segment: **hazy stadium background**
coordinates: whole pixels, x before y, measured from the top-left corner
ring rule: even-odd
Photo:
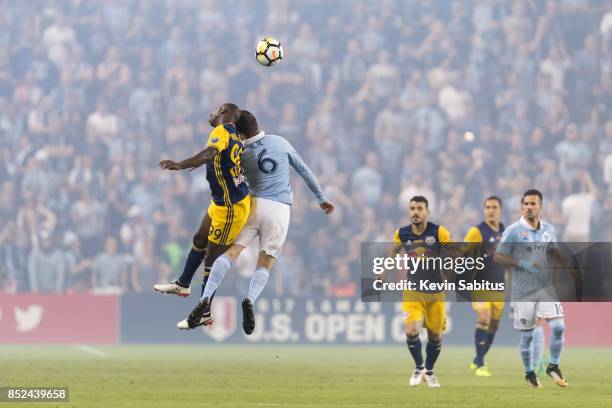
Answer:
[[[407,224],[406,209],[409,197],[418,193],[429,197],[433,220],[446,225],[457,241],[480,219],[482,198],[494,193],[504,199],[504,223],[517,219],[520,193],[531,186],[545,193],[544,218],[555,225],[565,241],[610,241],[612,237],[612,9],[607,1],[334,1],[88,1],[2,1],[0,37],[0,341],[14,343],[47,342],[73,343],[243,341],[234,297],[244,295],[253,266],[253,247],[223,283],[215,335],[176,333],[174,325],[196,301],[150,295],[152,284],[174,278],[181,270],[190,241],[210,198],[203,170],[178,173],[162,172],[156,165],[162,158],[181,159],[201,150],[208,133],[207,115],[218,104],[229,100],[256,113],[263,130],[289,138],[317,174],[338,211],[327,220],[300,179],[294,177],[295,196],[289,240],[259,307],[266,332],[256,339],[266,342],[401,342],[401,322],[392,304],[373,312],[359,304],[359,244],[364,241],[390,241],[397,226]],[[568,306],[568,344],[612,345],[611,324],[590,324],[606,306]],[[272,69],[256,65],[253,45],[264,35],[275,35],[285,46],[285,59]],[[455,322],[447,342],[470,344],[473,317],[467,305],[453,305],[450,314]],[[361,319],[384,317],[384,338],[377,337],[377,326],[355,337],[348,332],[361,329]],[[509,321],[504,320],[500,343],[515,344]],[[286,330],[288,318],[297,334]]]

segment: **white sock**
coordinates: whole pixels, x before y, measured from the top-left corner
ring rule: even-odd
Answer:
[[[224,277],[226,272],[231,268],[232,264],[231,260],[225,255],[221,255],[215,260],[213,264],[203,293],[201,299],[208,298],[210,299],[213,294],[216,290],[220,284]]]
[[[248,292],[248,298],[254,303],[261,293],[265,287],[268,281],[269,273],[267,269],[262,267],[257,267],[254,274],[251,279]]]

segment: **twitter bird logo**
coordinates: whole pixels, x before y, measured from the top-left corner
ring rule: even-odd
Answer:
[[[42,319],[43,313],[43,307],[39,305],[31,305],[25,310],[18,307],[14,307],[14,314],[18,332],[27,332],[31,331],[35,329],[39,326]]]

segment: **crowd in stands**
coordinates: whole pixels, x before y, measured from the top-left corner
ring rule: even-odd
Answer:
[[[518,219],[522,192],[531,187],[544,192],[543,218],[557,226],[559,238],[568,241],[612,241],[612,8],[607,0],[442,1],[210,0],[4,0],[0,22],[0,292],[150,292],[153,283],[171,280],[181,272],[191,239],[211,199],[203,168],[192,172],[165,172],[157,166],[161,159],[181,160],[201,151],[211,130],[207,120],[214,107],[229,100],[255,113],[263,131],[287,137],[311,167],[338,210],[328,219],[300,178],[293,174],[294,202],[288,243],[274,270],[268,290],[280,296],[352,296],[359,292],[360,242],[391,241],[397,227],[408,224],[407,209],[411,196],[421,193],[429,199],[432,221],[445,225],[460,242],[471,225],[480,223],[483,198],[493,194],[503,198],[506,225]],[[270,34],[282,41],[286,57],[271,69],[258,65],[253,55],[256,41]],[[253,271],[255,247],[245,255],[224,285],[242,287]]]

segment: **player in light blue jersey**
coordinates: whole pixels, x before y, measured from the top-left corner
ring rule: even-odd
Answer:
[[[255,301],[263,290],[268,280],[270,270],[280,254],[287,235],[290,218],[290,208],[293,198],[290,182],[290,166],[300,175],[317,199],[320,207],[327,214],[334,212],[334,206],[328,202],[315,176],[289,142],[280,136],[267,135],[259,129],[255,116],[249,112],[242,110],[236,127],[244,141],[245,149],[241,157],[241,165],[245,172],[252,198],[251,211],[246,224],[230,248],[214,262],[200,302],[185,321],[179,323],[179,328],[195,328],[203,315],[209,312],[209,300],[243,249],[247,247],[253,239],[258,238],[260,251],[255,272],[250,283],[247,297],[242,302],[244,332],[248,335],[254,331],[255,325],[253,306]]]
[[[520,220],[509,226],[504,232],[496,250],[494,261],[513,268],[511,280],[511,295],[514,318],[514,327],[521,331],[520,351],[526,373],[525,378],[529,385],[536,389],[542,387],[533,367],[532,343],[538,317],[548,321],[552,333],[549,346],[550,352],[550,363],[545,371],[557,385],[564,387],[568,385],[559,368],[560,355],[564,342],[564,323],[563,310],[553,287],[549,261],[550,257],[562,264],[566,264],[556,245],[556,235],[554,227],[540,219],[543,197],[539,190],[531,189],[525,192],[522,198],[522,216]]]

